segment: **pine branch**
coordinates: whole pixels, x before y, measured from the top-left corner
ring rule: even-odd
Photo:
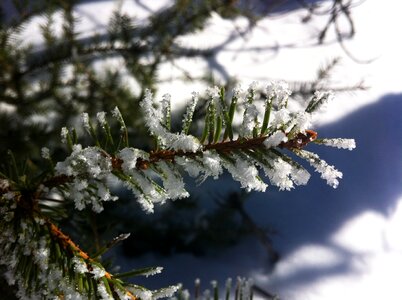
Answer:
[[[106,178],[112,176],[119,179],[126,187],[132,191],[145,210],[151,212],[155,203],[188,196],[182,177],[183,170],[192,176],[199,177],[200,182],[210,176],[216,179],[223,171],[223,166],[245,189],[264,191],[267,186],[259,176],[257,167],[262,169],[273,185],[277,185],[282,190],[288,190],[297,185],[306,185],[310,175],[303,167],[282,153],[284,149],[299,155],[306,153],[301,150],[317,139],[317,133],[307,127],[311,126],[311,114],[331,98],[331,93],[316,93],[303,112],[290,113],[286,108],[290,92],[285,84],[270,83],[267,88],[265,104],[269,109],[265,109],[264,121],[259,120],[258,112],[254,103],[259,94],[255,92],[255,84],[249,88],[244,99],[239,101],[239,92],[234,92],[229,111],[218,87],[209,91],[210,95],[202,138],[197,138],[187,133],[191,125],[192,114],[197,98],[193,99],[183,120],[183,129],[181,133],[170,132],[168,103],[170,98],[165,96],[159,109],[153,101],[152,95],[148,90],[141,104],[146,124],[151,134],[158,142],[158,147],[149,152],[129,147],[126,127],[118,108],[112,112],[121,127],[120,142],[112,148],[103,150],[94,126],[90,121],[87,114],[83,114],[83,125],[97,146],[84,148],[72,140],[68,130],[64,129],[63,138],[73,153],[63,162],[57,163],[55,176],[49,177],[43,184],[49,188],[70,189],[75,190],[73,198],[77,209],[82,209],[87,205],[92,205],[95,211],[103,210],[102,202],[117,199],[111,196],[107,187]],[[234,111],[239,102],[244,104],[243,120],[237,139],[233,139],[232,124]],[[110,132],[104,129],[109,126],[103,115],[101,122],[103,130],[104,140],[112,140]],[[331,174],[337,177],[340,173],[325,163]],[[99,200],[93,199],[91,195],[102,191]],[[323,139],[316,143],[330,145],[331,141]],[[345,140],[351,150],[354,146],[354,141]],[[161,179],[162,185],[154,180],[155,175]],[[287,171],[279,176],[275,175],[282,169]],[[328,169],[317,168],[320,174]],[[335,180],[328,183],[336,188]],[[340,143],[339,138],[331,143]],[[209,136],[208,143],[202,143]]]
[[[270,182],[281,190],[289,190],[296,185],[305,185],[311,176],[302,166],[282,151],[288,151],[304,159],[335,189],[343,174],[321,159],[314,153],[304,150],[311,142],[351,150],[356,146],[353,139],[317,139],[317,133],[311,129],[311,116],[333,96],[329,93],[315,93],[304,109],[298,112],[290,112],[287,108],[291,92],[284,82],[267,84],[265,100],[259,98],[262,93],[257,93],[257,84],[253,83],[245,93],[235,89],[230,103],[226,103],[224,90],[215,87],[208,90],[204,130],[200,138],[189,134],[198,97],[195,93],[183,119],[181,132],[172,132],[170,121],[170,95],[164,95],[161,103],[155,103],[151,91],[146,91],[141,106],[147,128],[158,143],[156,148],[150,152],[130,147],[127,126],[117,106],[112,112],[113,120],[119,127],[119,140],[112,136],[111,127],[104,111],[97,114],[97,123],[93,123],[87,112],[82,114],[81,119],[84,131],[92,138],[94,146],[84,147],[79,143],[75,129],[62,128],[61,135],[62,141],[72,153],[65,160],[53,164],[49,149],[42,148],[42,155],[52,167],[50,171],[30,177],[26,164],[19,165],[10,151],[10,165],[7,172],[0,174],[3,178],[0,187],[0,227],[5,229],[0,235],[0,244],[6,251],[0,263],[9,269],[6,278],[10,285],[16,284],[21,295],[35,296],[45,292],[59,296],[77,293],[90,297],[95,294],[104,299],[148,299],[174,293],[178,287],[171,287],[153,292],[136,285],[127,285],[118,278],[128,275],[147,274],[147,269],[133,271],[115,276],[107,271],[96,259],[105,248],[91,257],[55,225],[50,212],[56,212],[72,200],[77,211],[90,206],[96,214],[104,210],[103,203],[118,200],[112,195],[107,184],[112,176],[132,192],[146,213],[152,212],[156,203],[163,203],[167,200],[188,197],[183,178],[184,172],[202,181],[209,177],[216,179],[222,174],[224,167],[245,190],[265,191],[267,185],[259,176],[259,169],[263,171]],[[234,130],[233,115],[239,105],[243,107],[243,119],[238,130]],[[53,287],[50,282],[55,271],[64,285]],[[262,232],[251,223],[247,214],[240,209],[241,215],[262,238]],[[63,201],[48,201],[51,193],[56,193]],[[256,104],[263,101],[264,109],[260,114]],[[237,292],[244,291],[241,281]],[[35,258],[31,261],[26,258],[30,253]],[[32,242],[24,243],[28,235]],[[245,290],[250,290],[248,282]]]
[[[83,259],[88,268],[91,264],[98,265],[98,262],[92,258],[70,239],[70,237],[65,234],[54,224],[48,220],[45,220],[46,224],[49,228],[51,235],[55,238],[58,243],[62,245],[64,249],[68,249],[73,252],[74,257],[79,257]],[[113,281],[114,283],[113,276],[110,272],[104,271],[103,277],[105,277],[113,287]],[[125,294],[132,300],[139,299],[135,296],[129,291],[125,289]]]

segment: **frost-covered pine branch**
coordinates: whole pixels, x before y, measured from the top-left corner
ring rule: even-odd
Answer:
[[[164,95],[159,103],[148,90],[140,105],[149,134],[155,138],[157,145],[153,150],[147,151],[128,145],[128,131],[123,118],[117,106],[111,113],[111,118],[104,112],[98,112],[94,122],[86,112],[82,116],[83,127],[93,140],[93,145],[84,146],[79,143],[76,131],[65,127],[61,129],[61,140],[71,152],[64,160],[53,164],[51,150],[43,147],[42,155],[53,167],[46,173],[30,179],[19,171],[16,163],[12,161],[9,174],[0,174],[2,181],[0,207],[1,222],[0,245],[4,250],[0,262],[7,270],[5,277],[10,285],[15,285],[20,298],[85,298],[95,295],[101,299],[150,299],[176,291],[177,287],[154,292],[142,287],[129,284],[119,279],[125,275],[150,274],[158,273],[161,269],[135,271],[121,275],[108,273],[98,259],[99,253],[91,256],[82,250],[56,226],[57,219],[52,212],[62,208],[63,204],[71,201],[78,211],[89,207],[96,213],[103,211],[105,202],[119,200],[110,190],[110,182],[118,181],[131,192],[147,214],[153,212],[155,204],[162,204],[169,200],[181,199],[189,196],[184,179],[186,173],[201,183],[209,177],[216,179],[226,172],[246,190],[265,191],[269,184],[276,186],[281,190],[289,190],[298,185],[306,185],[311,175],[306,168],[292,158],[293,154],[305,160],[334,188],[338,186],[342,173],[311,152],[304,149],[308,144],[313,143],[351,149],[355,147],[354,139],[317,139],[318,134],[311,129],[314,115],[332,97],[332,93],[316,93],[301,111],[292,111],[288,106],[291,93],[285,82],[267,84],[266,93],[256,93],[257,86],[254,82],[244,93],[238,87],[229,98],[224,89],[216,87],[208,90],[205,119],[203,130],[199,133],[192,123],[193,115],[200,97],[195,92],[183,118],[181,131],[177,132],[171,130],[170,95]],[[112,134],[109,123],[113,120],[119,125],[118,141]],[[234,123],[236,111],[242,118],[238,124]],[[261,98],[263,94],[268,98]]]
[[[74,199],[77,210],[91,204],[95,211],[100,211],[103,201],[114,200],[107,188],[107,181],[112,177],[121,180],[126,187],[131,190],[146,212],[152,212],[155,203],[163,203],[169,199],[179,199],[188,196],[183,179],[184,172],[203,181],[210,176],[216,179],[226,170],[246,190],[265,191],[268,184],[259,173],[264,173],[269,182],[281,190],[289,190],[296,185],[306,185],[310,176],[309,172],[285,153],[284,148],[302,157],[326,178],[333,177],[328,183],[333,187],[337,186],[337,178],[342,178],[342,173],[326,163],[316,155],[306,155],[302,149],[311,142],[350,149],[356,147],[352,139],[317,139],[317,133],[311,130],[313,113],[333,97],[331,93],[316,93],[306,106],[305,110],[293,112],[287,108],[288,99],[291,93],[284,82],[278,84],[270,83],[267,87],[267,99],[256,99],[255,83],[247,90],[244,99],[239,99],[238,93],[234,93],[230,103],[226,102],[224,91],[216,87],[208,90],[209,98],[207,105],[204,129],[200,138],[188,133],[191,126],[193,112],[198,98],[195,93],[182,121],[183,127],[180,132],[170,132],[170,111],[169,96],[164,95],[159,104],[148,90],[141,104],[148,132],[158,140],[158,147],[149,153],[133,147],[124,147],[110,153],[98,146],[83,147],[79,144],[72,145],[72,154],[63,161],[57,163],[55,168],[57,176],[66,176],[65,184],[69,185],[68,196]],[[243,118],[238,133],[233,134],[233,119],[229,116],[235,111],[237,106],[243,106]],[[97,197],[86,197],[87,180],[91,181],[93,189],[97,192]],[[93,126],[84,114],[84,126],[90,133]],[[122,125],[123,132],[125,127],[117,108],[112,113]],[[262,101],[265,106],[262,112],[257,110],[257,101]],[[66,141],[66,129],[62,129],[62,137]],[[231,134],[225,136],[225,131],[230,128]],[[100,127],[106,126],[103,118]],[[96,139],[96,134],[90,134]]]

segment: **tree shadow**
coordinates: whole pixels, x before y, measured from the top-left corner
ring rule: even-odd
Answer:
[[[386,218],[392,214],[402,193],[402,141],[401,137],[402,129],[401,119],[402,105],[402,94],[385,95],[380,101],[365,107],[334,123],[317,129],[321,137],[342,137],[355,138],[358,147],[353,151],[341,150],[315,145],[310,148],[330,164],[343,172],[344,176],[338,188],[334,190],[330,187],[314,173],[308,186],[296,189],[289,193],[277,192],[272,189],[263,194],[254,194],[247,207],[250,213],[259,224],[274,226],[278,229],[279,235],[273,238],[275,246],[283,257],[289,256],[297,250],[306,245],[321,245],[330,249],[342,258],[338,263],[329,267],[317,268],[302,268],[285,279],[281,279],[283,286],[300,285],[326,276],[346,274],[351,271],[350,263],[357,255],[336,245],[332,240],[334,234],[347,222],[365,212],[374,212],[382,215]],[[363,241],[356,240],[356,244]]]
[[[402,110],[402,94],[386,95],[379,101],[363,108],[334,123],[317,129],[321,137],[347,137],[356,139],[357,147],[354,151],[341,150],[323,146],[308,146],[330,164],[343,172],[344,176],[338,188],[334,189],[327,185],[317,173],[313,173],[309,184],[304,187],[299,187],[289,192],[280,192],[271,187],[264,193],[253,193],[246,203],[246,209],[256,223],[263,228],[275,228],[279,233],[272,237],[274,248],[279,251],[282,258],[279,264],[298,250],[308,245],[318,245],[318,250],[323,249],[337,258],[334,262],[327,264],[300,265],[296,268],[291,264],[292,271],[288,276],[272,284],[272,266],[269,262],[269,256],[265,249],[254,236],[242,239],[240,243],[229,249],[204,257],[195,257],[190,254],[180,254],[162,258],[150,253],[135,260],[131,260],[119,255],[117,259],[118,264],[127,268],[160,265],[165,267],[161,277],[138,279],[136,283],[155,288],[181,281],[187,289],[192,287],[195,278],[201,278],[204,288],[209,288],[209,280],[215,279],[222,284],[229,276],[252,276],[257,273],[269,279],[261,287],[271,292],[279,287],[301,286],[327,276],[350,275],[355,271],[351,262],[356,259],[356,253],[333,242],[332,237],[345,223],[365,212],[372,211],[386,216],[390,216],[397,204],[397,200],[402,194],[402,141],[400,137],[402,126],[399,121]],[[224,192],[239,186],[228,178],[222,178],[218,181],[212,181],[198,188],[198,193],[203,194],[207,190]]]

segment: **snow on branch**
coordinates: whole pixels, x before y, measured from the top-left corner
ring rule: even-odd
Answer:
[[[353,149],[356,145],[353,139],[317,139],[317,133],[311,129],[313,114],[332,97],[331,93],[315,93],[305,109],[298,111],[290,111],[287,106],[291,92],[285,82],[270,82],[265,89],[265,100],[257,90],[257,83],[252,83],[242,99],[239,89],[235,90],[231,99],[226,99],[224,90],[216,87],[207,90],[208,97],[203,131],[199,137],[190,133],[194,111],[198,102],[199,95],[195,92],[183,118],[183,127],[181,132],[172,132],[170,128],[170,95],[165,95],[158,102],[148,89],[140,105],[148,132],[158,140],[157,148],[149,152],[127,146],[110,153],[100,147],[97,135],[87,114],[83,115],[84,126],[94,139],[97,146],[83,147],[79,144],[72,145],[72,154],[63,161],[56,164],[56,176],[65,176],[63,184],[68,186],[65,196],[74,199],[76,209],[82,209],[89,204],[96,213],[103,209],[103,202],[117,199],[110,195],[107,182],[112,177],[119,179],[130,190],[146,212],[152,212],[156,203],[163,203],[169,199],[174,200],[189,196],[182,176],[186,173],[201,182],[210,177],[216,179],[222,174],[224,169],[248,191],[265,191],[269,183],[283,190],[290,190],[296,185],[306,185],[310,177],[309,171],[285,154],[284,150],[289,150],[305,160],[335,189],[338,185],[338,178],[343,177],[341,173],[321,160],[314,154],[302,150],[311,142],[341,148]],[[243,109],[243,118],[236,132],[233,115],[239,108]],[[101,128],[109,127],[104,114],[96,116]],[[124,132],[125,124],[117,108],[112,113],[118,120]],[[62,129],[63,140],[67,139],[66,129]],[[262,103],[263,109],[258,110]]]

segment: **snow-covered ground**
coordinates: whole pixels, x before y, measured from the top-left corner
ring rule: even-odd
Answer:
[[[247,204],[247,210],[260,226],[274,226],[280,233],[274,237],[274,245],[281,253],[281,260],[272,268],[262,247],[252,236],[235,247],[207,258],[200,258],[185,254],[164,258],[148,255],[136,260],[124,268],[160,265],[166,270],[157,276],[155,286],[182,282],[188,286],[198,277],[206,284],[213,278],[221,282],[227,277],[244,276],[253,278],[259,286],[288,300],[377,299],[397,300],[402,298],[402,230],[402,86],[399,73],[402,66],[402,42],[398,32],[402,26],[402,2],[388,0],[382,1],[366,0],[351,10],[357,33],[353,39],[344,41],[347,48],[359,60],[373,60],[366,64],[355,63],[336,42],[331,28],[324,45],[317,45],[317,32],[322,29],[328,17],[316,17],[304,26],[300,26],[301,18],[306,15],[306,10],[291,10],[283,14],[260,21],[251,32],[247,32],[247,22],[243,19],[227,21],[214,14],[206,31],[182,39],[182,45],[213,47],[224,41],[225,45],[213,61],[207,62],[200,59],[184,60],[177,62],[193,74],[201,74],[205,68],[214,67],[219,78],[235,77],[246,85],[253,80],[284,79],[293,81],[314,79],[318,67],[334,57],[342,57],[342,62],[333,75],[334,85],[351,85],[363,79],[370,90],[362,92],[340,94],[319,119],[317,130],[322,136],[356,138],[357,148],[353,152],[316,147],[318,154],[345,173],[338,189],[334,190],[315,175],[308,186],[288,192],[278,192],[272,187],[265,193],[253,194]],[[114,5],[113,1],[90,1],[77,9],[86,30],[101,30]],[[161,85],[160,94],[168,92],[179,102],[195,90],[205,90],[201,85],[175,82],[175,89],[170,81]],[[123,1],[123,9],[134,11],[141,17],[169,1]],[[175,67],[167,65],[162,72],[165,79],[173,78],[177,71]],[[228,39],[228,35],[234,32],[245,32]],[[227,185],[233,188],[240,188],[228,181]],[[138,5],[145,2],[148,7]]]

